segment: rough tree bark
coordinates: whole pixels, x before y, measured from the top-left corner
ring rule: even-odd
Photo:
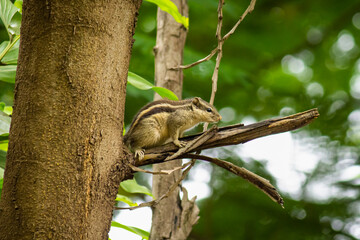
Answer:
[[[127,1],[123,0],[95,1],[86,0],[80,1],[39,1],[29,0],[23,2],[23,18],[21,30],[21,43],[15,90],[14,109],[11,126],[9,148],[0,208],[0,239],[108,239],[108,235],[115,198],[119,183],[130,175],[130,170],[125,163],[127,155],[123,152],[122,137],[122,128],[127,74],[137,13],[141,0]]]
[[[183,61],[183,51],[186,39],[187,31],[183,25],[175,21],[171,15],[158,9],[157,16],[157,33],[156,46],[154,47],[155,59],[155,80],[157,85],[172,90],[181,100],[183,76],[182,70],[173,70],[172,67],[181,65]],[[194,201],[187,201],[187,198],[181,201],[179,195],[179,187],[174,192],[164,199],[157,205],[153,207],[153,211],[152,226],[150,235],[150,239],[186,239],[191,230],[192,225],[196,222],[198,210]],[[157,175],[153,176],[153,193],[156,198],[160,197],[168,191],[171,185],[175,183],[180,177],[181,171],[179,170],[169,176]],[[182,164],[182,160],[178,160],[170,162],[154,165],[152,170],[159,171],[162,169],[172,169]],[[188,16],[188,8],[186,0],[173,0],[180,12],[184,16]],[[156,95],[154,99],[160,99],[160,95]]]

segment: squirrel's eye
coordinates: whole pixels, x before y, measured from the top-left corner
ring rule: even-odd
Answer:
[[[208,112],[212,112],[212,109],[211,108],[207,108],[206,111]]]

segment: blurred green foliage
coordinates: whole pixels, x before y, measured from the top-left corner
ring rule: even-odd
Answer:
[[[258,1],[253,12],[245,18],[235,33],[225,42],[223,57],[220,67],[218,89],[215,102],[216,107],[230,116],[225,116],[221,126],[240,122],[246,118],[258,120],[300,112],[315,107],[320,110],[320,117],[310,125],[292,134],[293,138],[310,145],[308,151],[325,152],[311,172],[301,173],[306,177],[300,193],[296,196],[286,192],[281,192],[285,201],[285,211],[273,203],[260,191],[237,177],[218,168],[213,168],[210,184],[212,196],[198,202],[201,210],[199,223],[195,226],[190,239],[352,239],[359,239],[360,219],[359,189],[360,175],[351,179],[342,180],[338,177],[344,170],[352,168],[359,171],[360,163],[360,2],[356,0],[321,0],[317,1],[303,0]],[[212,0],[189,1],[189,29],[184,57],[185,65],[208,55],[216,46],[217,1]],[[149,80],[153,79],[154,71],[154,61],[153,50],[156,38],[156,6],[144,1],[140,11],[129,70]],[[183,98],[198,96],[208,100],[211,92],[211,78],[215,59],[184,71],[184,83]],[[125,118],[126,124],[130,124],[132,118],[141,107],[153,98],[153,91],[141,91],[128,84]],[[246,156],[232,154],[227,160],[245,167],[267,178],[276,185],[276,178],[272,177],[267,168],[267,163],[261,159],[244,160]],[[229,31],[247,6],[250,1],[226,1],[224,8],[224,20],[223,35]],[[324,180],[328,188],[334,189],[335,194],[331,194],[325,201],[314,198],[308,187]],[[12,105],[14,84],[0,81],[0,101],[8,106]],[[0,27],[0,42],[7,40],[6,31]]]

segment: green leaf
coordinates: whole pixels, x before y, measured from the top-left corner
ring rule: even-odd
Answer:
[[[3,186],[3,178],[1,178],[0,181],[0,197],[1,199],[1,195]]]
[[[8,46],[10,42],[8,41],[3,41],[0,45],[0,52],[4,51],[4,50],[7,46],[7,44]]]
[[[0,136],[4,135],[8,135],[10,127],[11,118],[6,114],[4,112],[0,111]]]
[[[0,168],[5,169],[6,157],[7,152],[0,150]]]
[[[5,106],[7,105],[3,102],[0,102],[0,111],[4,112],[5,114],[6,112],[6,116],[11,115],[13,110],[12,106]],[[3,115],[2,113],[1,115]]]
[[[17,0],[14,2],[14,6],[18,8],[20,13],[22,14],[22,10],[23,0]]]
[[[139,185],[134,178],[134,179],[124,181],[120,183],[120,185],[126,192],[133,193],[140,193],[148,195],[154,198],[151,192],[147,187]]]
[[[154,85],[145,79],[138,75],[134,73],[130,72],[128,72],[128,83],[137,88],[143,90],[147,90],[151,89],[158,93],[161,97],[170,99],[171,100],[178,100],[177,96],[171,91],[165,88],[159,87],[154,86]]]
[[[16,41],[12,47],[10,46],[11,47],[10,50],[8,50],[4,57],[1,60],[1,62],[5,64],[12,64],[16,65],[18,60],[19,48],[19,40],[18,42],[16,38]],[[3,50],[1,50],[1,44],[0,46],[0,52],[2,53]],[[7,42],[8,44],[8,41],[4,41]]]
[[[149,239],[149,232],[146,231],[135,227],[129,226],[124,225],[114,221],[112,221],[111,225],[112,227],[116,227],[124,229],[140,236],[144,239]]]
[[[10,41],[6,41],[1,44],[0,47],[1,51],[0,52],[0,59],[3,63],[10,64],[17,64],[18,54],[19,43],[18,40],[20,39],[20,35],[18,35],[14,37],[10,43]],[[5,61],[3,60],[4,56],[8,54],[8,52],[11,52]],[[13,49],[15,50],[12,50]]]
[[[125,203],[129,205],[130,206],[138,206],[138,204],[133,202],[131,199],[126,196],[119,194],[117,194],[117,196],[115,200],[116,201],[120,201]]]
[[[7,65],[5,66],[0,66],[0,81],[8,82],[11,83],[15,83],[16,70],[17,66],[18,65]]]
[[[11,20],[9,27],[9,29],[8,30],[11,35],[20,35],[20,31],[22,15],[17,11]]]
[[[168,0],[145,0],[147,1],[155,4],[162,10],[168,13],[173,16],[173,17],[177,22],[183,24],[188,30],[189,24],[189,18],[186,17],[181,15],[179,12],[177,7],[172,1]]]
[[[171,91],[165,88],[159,87],[153,87],[152,89],[156,92],[163,98],[167,98],[171,100],[178,100],[178,97]]]
[[[5,106],[4,110],[2,111],[8,115],[11,115],[13,111],[13,110],[12,106]]]
[[[3,151],[7,152],[8,148],[8,140],[0,140],[0,150]]]
[[[0,144],[4,143],[4,141],[8,141],[9,137],[9,134],[4,134],[0,135]]]
[[[142,90],[148,90],[153,88],[155,86],[143,78],[136,74],[131,72],[128,72],[128,82],[135,87]]]
[[[18,12],[18,8],[14,6],[12,2],[9,0],[0,0],[0,17],[8,33],[10,38],[11,38],[12,35],[19,35],[20,33],[21,18],[21,14]]]

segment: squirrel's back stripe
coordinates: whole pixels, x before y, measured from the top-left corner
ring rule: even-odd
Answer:
[[[165,112],[169,112],[167,113],[173,112],[179,109],[184,108],[182,109],[190,108],[192,101],[192,99],[186,99],[184,100],[178,101],[164,100],[160,100],[152,102],[146,105],[138,112],[130,126],[129,133],[132,129],[132,128],[138,124],[138,122],[148,117],[158,113]]]

